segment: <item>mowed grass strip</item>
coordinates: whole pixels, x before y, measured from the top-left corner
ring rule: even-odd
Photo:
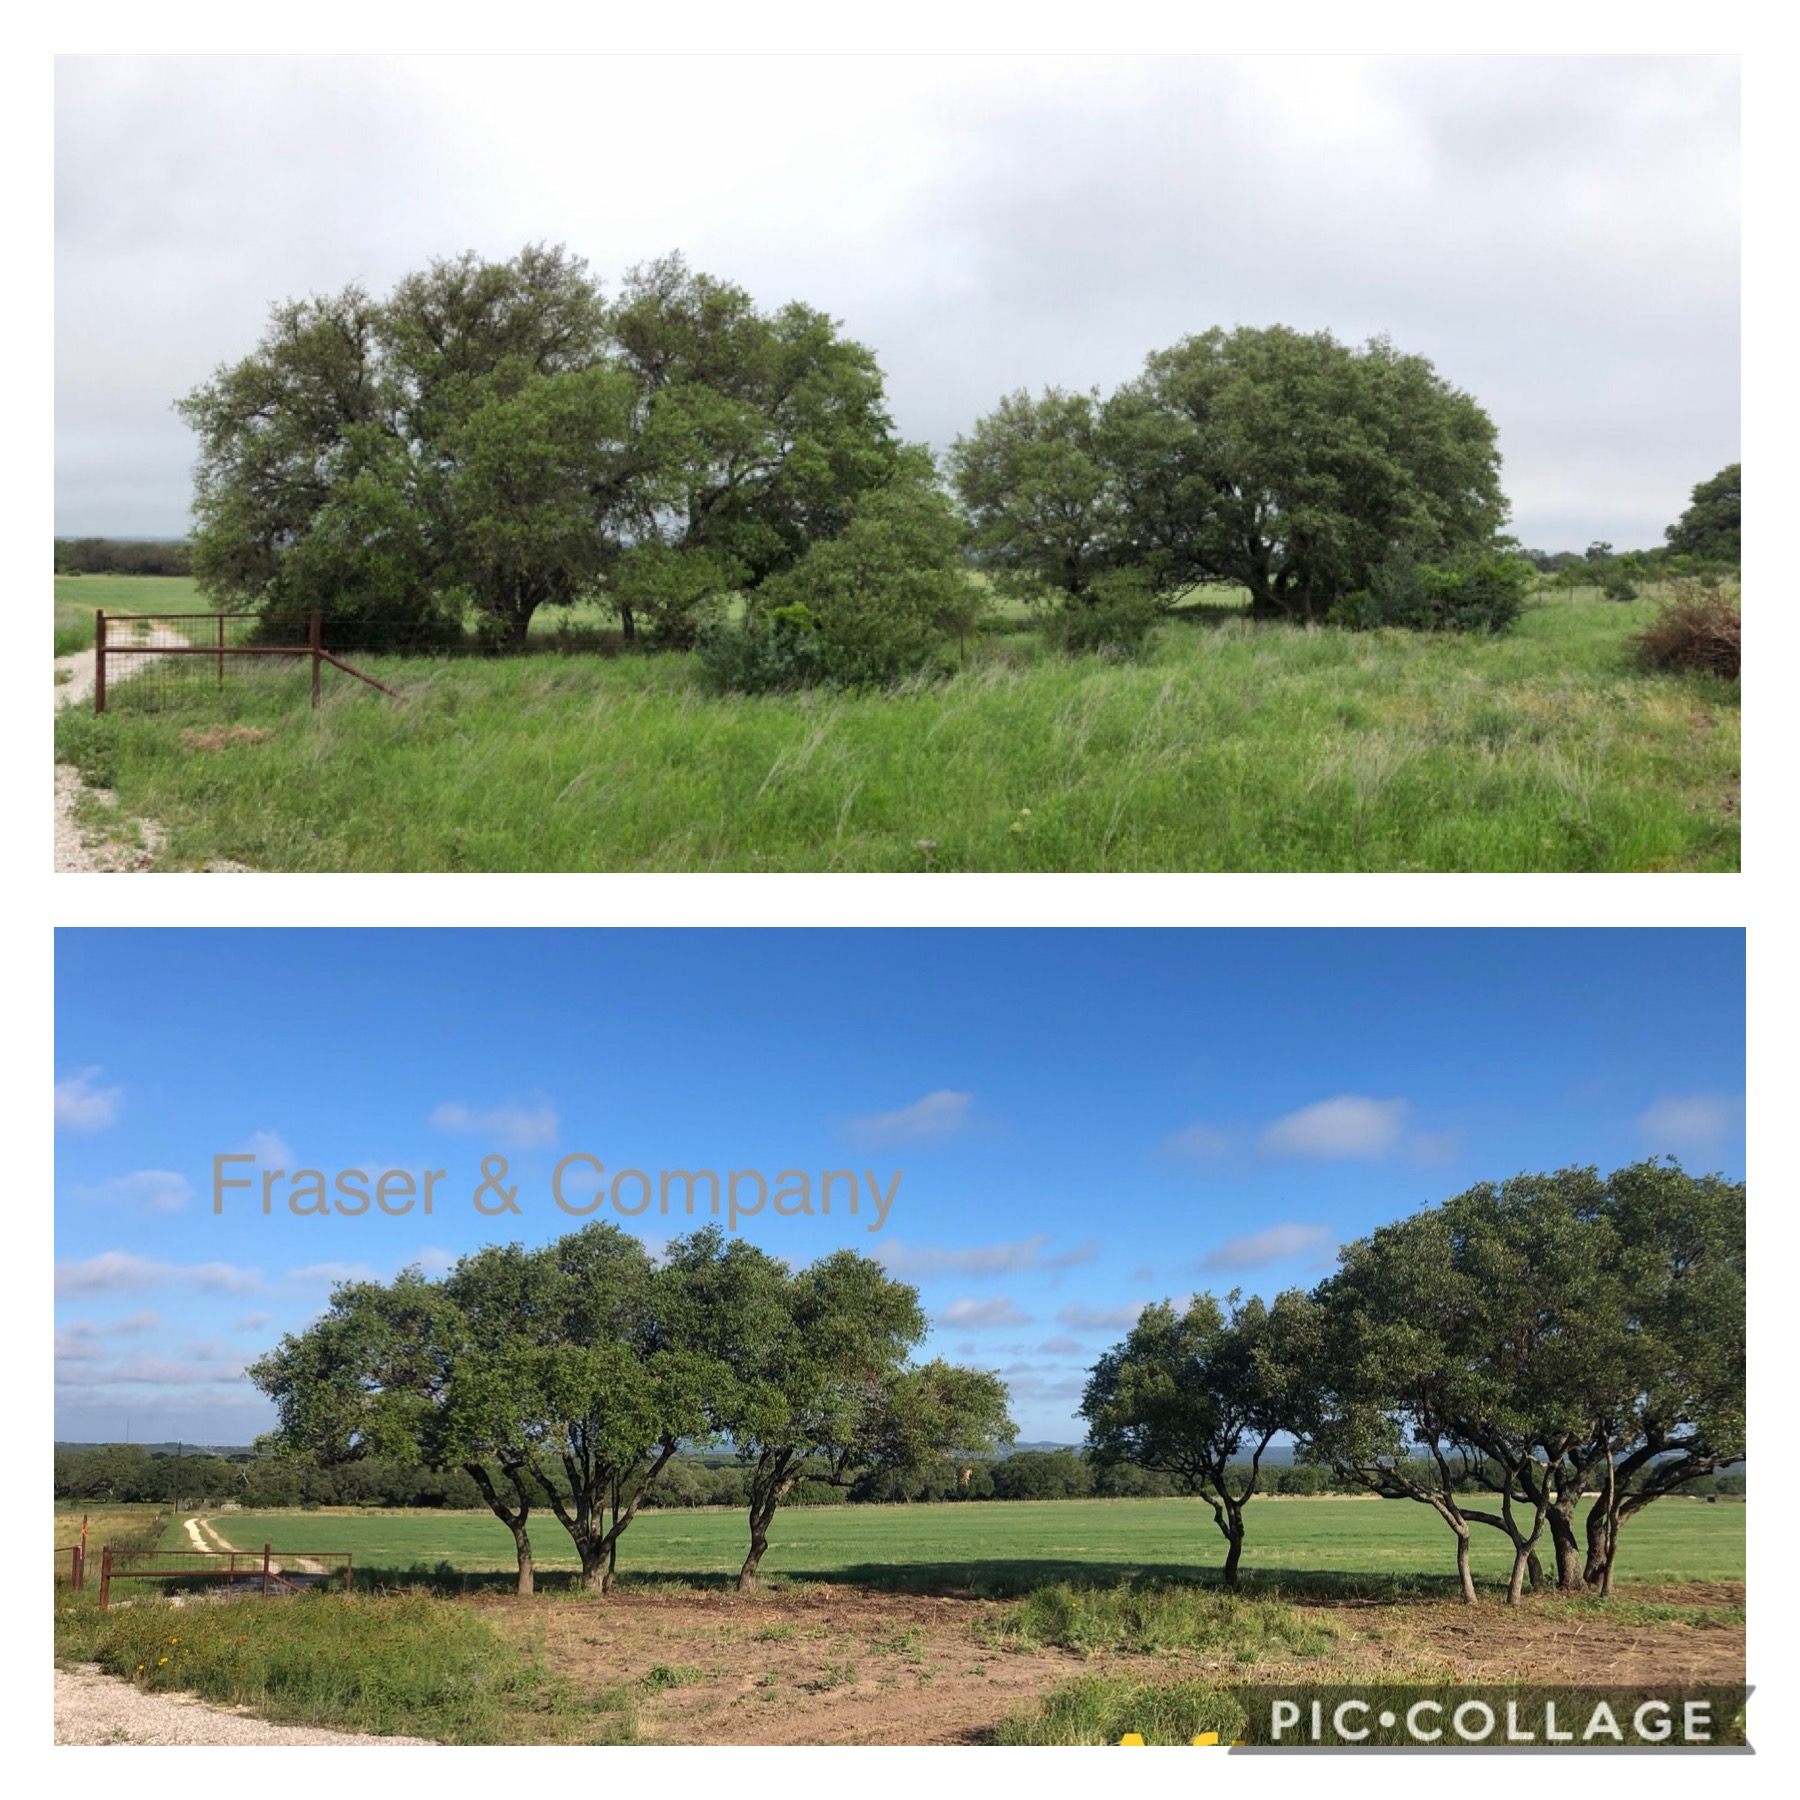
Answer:
[[[702,690],[687,656],[367,659],[367,670],[403,691],[397,703],[329,670],[325,704],[311,711],[306,680],[291,669],[252,672],[160,711],[72,712],[58,722],[59,755],[168,831],[165,867],[227,858],[270,870],[1280,870],[1734,870],[1739,864],[1739,716],[1736,684],[1636,672],[1625,645],[1652,606],[1580,600],[1540,603],[1507,638],[1475,639],[1253,625],[1243,619],[1164,623],[1141,664],[1048,655],[1031,633],[980,638],[960,675],[896,693],[719,699]],[[249,724],[273,735],[220,750],[193,749],[182,734],[220,724]]]
[[[1224,1544],[1203,1501],[1182,1499],[956,1503],[783,1509],[777,1516],[763,1573],[796,1581],[853,1581],[868,1585],[1015,1595],[1060,1582],[1091,1584],[1143,1577],[1188,1580],[1216,1571]],[[1453,1578],[1453,1539],[1428,1507],[1394,1501],[1323,1498],[1254,1500],[1247,1512],[1246,1574],[1282,1586],[1304,1577],[1327,1582],[1437,1585]],[[507,1575],[515,1566],[510,1534],[488,1513],[323,1509],[269,1513],[223,1512],[206,1515],[231,1543],[247,1548],[350,1551],[359,1570]],[[1745,1505],[1670,1498],[1631,1519],[1621,1543],[1620,1581],[1739,1581],[1745,1577]],[[671,1509],[642,1512],[620,1540],[619,1571],[625,1582],[721,1584],[736,1574],[747,1545],[747,1517],[735,1509]],[[576,1567],[566,1533],[549,1517],[533,1521],[532,1540],[538,1568],[553,1572]],[[1478,1578],[1501,1584],[1510,1568],[1510,1546],[1497,1530],[1475,1528],[1471,1554]],[[171,1548],[187,1540],[178,1519],[163,1538]]]

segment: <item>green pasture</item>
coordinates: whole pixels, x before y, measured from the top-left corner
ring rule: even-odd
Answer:
[[[768,1576],[926,1589],[941,1587],[1008,1593],[1060,1581],[1108,1582],[1139,1575],[1192,1576],[1218,1567],[1224,1545],[1203,1500],[993,1502],[788,1508],[777,1516],[762,1573]],[[1431,1509],[1409,1502],[1341,1498],[1271,1499],[1251,1504],[1243,1566],[1247,1578],[1343,1577],[1352,1586],[1422,1579],[1433,1587],[1453,1570],[1453,1538]],[[205,1515],[233,1546],[350,1552],[363,1571],[450,1568],[461,1573],[510,1572],[515,1566],[511,1534],[489,1513],[322,1509],[259,1513],[223,1511]],[[1620,1549],[1620,1581],[1737,1581],[1745,1578],[1745,1505],[1674,1498],[1657,1503],[1629,1522]],[[747,1517],[737,1509],[661,1509],[640,1514],[620,1540],[619,1573],[627,1579],[712,1584],[735,1574],[747,1547]],[[576,1567],[567,1534],[548,1514],[531,1528],[536,1565],[551,1571]],[[1477,1577],[1501,1582],[1510,1566],[1510,1548],[1499,1532],[1477,1527],[1471,1545]],[[188,1542],[181,1519],[164,1534],[168,1548]]]

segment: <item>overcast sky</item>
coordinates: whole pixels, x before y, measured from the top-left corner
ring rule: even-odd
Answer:
[[[1117,385],[1154,349],[1213,325],[1284,323],[1359,341],[1382,331],[1476,395],[1497,419],[1517,534],[1543,548],[1655,544],[1696,483],[1739,456],[1738,79],[1732,59],[423,59],[62,59],[57,76],[57,532],[173,535],[186,529],[192,447],[171,400],[254,346],[271,302],[359,281],[379,291],[434,257],[471,249],[501,259],[533,239],[567,243],[606,279],[672,247],[772,305],[794,297],[826,309],[879,353],[899,429],[942,450],[1009,389]]]

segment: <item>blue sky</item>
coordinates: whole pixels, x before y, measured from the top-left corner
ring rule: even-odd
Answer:
[[[1730,931],[284,931],[60,931],[57,936],[57,1436],[246,1443],[271,1417],[240,1373],[245,1361],[322,1310],[334,1278],[421,1262],[430,1271],[496,1238],[539,1243],[581,1224],[554,1204],[551,1172],[574,1152],[605,1165],[570,1175],[564,1197],[659,1244],[686,1219],[616,1213],[610,1184],[621,1170],[701,1169],[809,1173],[813,1215],[740,1217],[743,1234],[793,1262],[851,1245],[918,1285],[933,1326],[927,1351],[1003,1371],[1024,1438],[1075,1441],[1082,1372],[1147,1300],[1233,1286],[1265,1294],[1320,1278],[1341,1242],[1474,1183],[1522,1171],[1674,1152],[1689,1168],[1743,1173],[1743,935]],[[213,1156],[255,1155],[229,1172],[441,1170],[432,1213],[295,1216],[288,1181],[230,1192],[213,1212]],[[819,1172],[853,1168],[865,1182],[857,1215],[817,1213]],[[472,1204],[486,1158],[500,1156],[519,1211],[486,1218]],[[868,1198],[868,1177],[892,1200],[884,1221]]]

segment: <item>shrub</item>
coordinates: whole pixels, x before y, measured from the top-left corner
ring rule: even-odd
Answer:
[[[1404,556],[1391,558],[1376,570],[1368,588],[1352,594],[1332,610],[1333,621],[1357,630],[1387,627],[1418,630],[1498,633],[1511,627],[1521,614],[1536,573],[1525,557],[1491,552],[1440,565],[1420,564]]]
[[[815,616],[803,605],[776,608],[761,618],[739,625],[719,624],[701,632],[696,649],[703,678],[717,691],[755,693],[783,691],[807,687],[826,678],[826,656]]]
[[[719,628],[701,637],[701,670],[715,686],[756,691],[826,682],[848,687],[887,685],[913,674],[948,667],[952,636],[969,630],[981,607],[981,593],[960,559],[960,527],[947,499],[926,477],[923,465],[916,462],[887,486],[864,497],[841,535],[815,543],[798,563],[755,590],[741,626]]]
[[[1608,574],[1603,580],[1601,589],[1604,599],[1617,602],[1629,602],[1638,599],[1640,591],[1636,583],[1624,571],[1615,571]]]
[[[1106,572],[1096,577],[1088,594],[1066,596],[1046,621],[1046,635],[1057,648],[1072,654],[1101,652],[1130,657],[1141,656],[1161,610],[1146,574],[1134,568]]]
[[[1739,591],[1704,587],[1698,580],[1678,581],[1650,624],[1631,640],[1636,659],[1641,667],[1662,671],[1698,671],[1736,680],[1740,672],[1741,615]]]

